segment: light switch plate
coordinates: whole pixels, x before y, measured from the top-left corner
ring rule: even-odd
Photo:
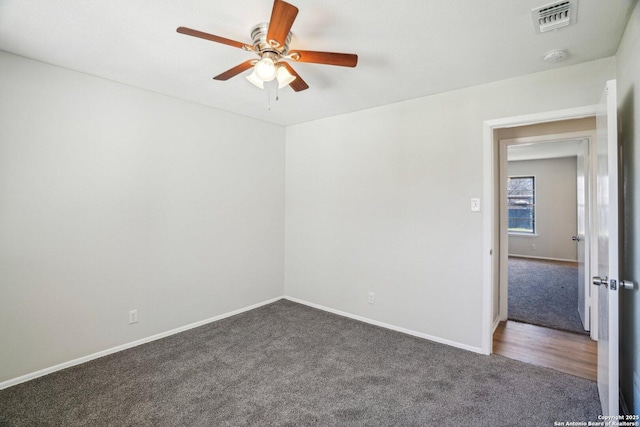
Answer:
[[[479,212],[480,210],[480,199],[478,198],[471,198],[471,211],[474,212]]]

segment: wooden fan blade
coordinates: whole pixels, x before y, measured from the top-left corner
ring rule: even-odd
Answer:
[[[256,61],[254,60],[249,60],[234,67],[213,78],[216,80],[225,81],[253,67]]]
[[[275,0],[273,6],[271,17],[268,27],[267,38],[268,43],[275,47],[279,47],[284,44],[298,13],[298,8],[282,0]]]
[[[285,67],[292,75],[296,77],[297,78],[288,85],[296,92],[308,89],[309,87],[306,82],[304,82],[294,69],[287,63],[285,62],[280,62],[279,64]]]
[[[206,33],[196,30],[185,27],[178,27],[177,32],[191,36],[196,37],[231,46],[247,50],[253,50],[252,47],[240,42],[218,36]]]
[[[358,60],[358,56],[355,54],[309,51],[297,50],[289,53],[289,57],[296,62],[302,62],[351,67],[356,67]]]

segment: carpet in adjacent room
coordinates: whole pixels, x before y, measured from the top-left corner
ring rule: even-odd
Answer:
[[[508,319],[516,321],[583,334],[589,334],[584,329],[578,313],[578,276],[577,263],[514,257],[509,257],[508,274]]]

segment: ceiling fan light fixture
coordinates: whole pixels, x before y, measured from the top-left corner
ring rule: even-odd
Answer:
[[[256,54],[260,59],[246,61],[214,77],[218,81],[225,81],[253,68],[251,75],[246,77],[251,83],[264,90],[264,83],[272,81],[277,78],[278,89],[288,85],[296,92],[308,89],[308,85],[287,62],[279,62],[283,60],[348,67],[356,67],[359,56],[353,54],[302,50],[289,53],[289,47],[292,37],[291,29],[299,11],[297,7],[284,0],[273,0],[273,6],[270,20],[254,26],[251,31],[252,45],[185,27],[179,27],[175,30],[179,33],[242,49]],[[575,0],[559,0],[563,1],[577,1]]]
[[[294,76],[283,66],[279,66],[277,70],[277,77],[279,90],[288,85],[296,79],[296,76]]]
[[[255,67],[253,71],[249,76],[246,76],[246,79],[250,82],[256,86],[261,89],[264,89],[264,85],[263,80],[261,80],[256,74],[256,72]]]
[[[254,72],[257,78],[265,82],[273,80],[276,76],[277,71],[275,61],[269,57],[264,57],[259,61],[257,62],[254,68]]]

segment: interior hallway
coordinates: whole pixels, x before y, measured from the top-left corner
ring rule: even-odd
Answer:
[[[500,323],[493,335],[493,353],[539,366],[546,367],[593,381],[597,380],[597,342],[591,340],[588,336],[519,322],[508,321]]]

